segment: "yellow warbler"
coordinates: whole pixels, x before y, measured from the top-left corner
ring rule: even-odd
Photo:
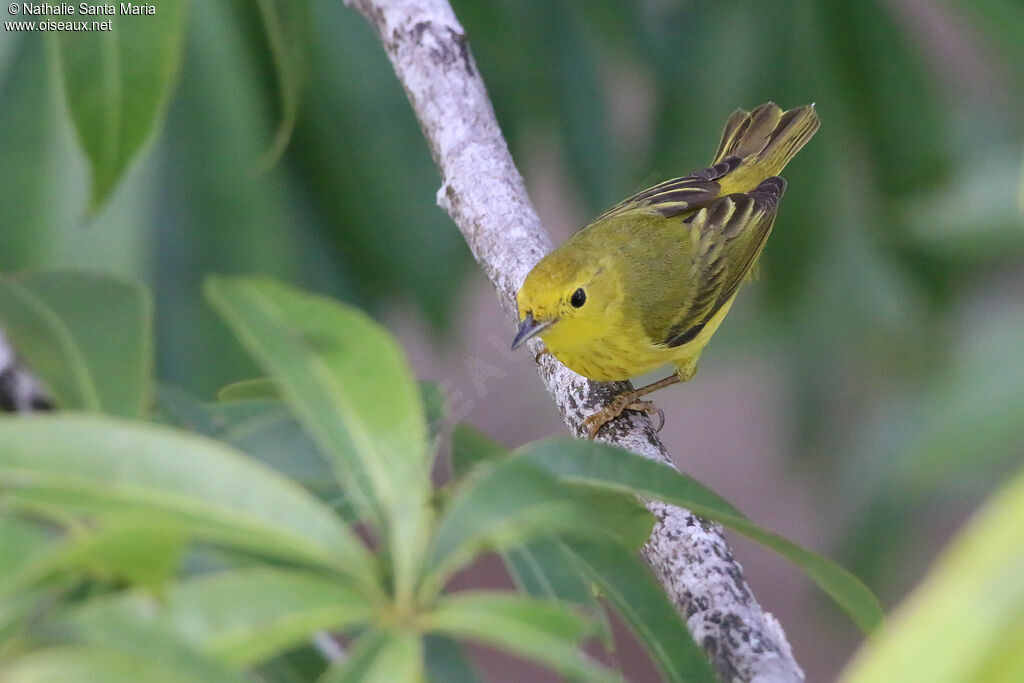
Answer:
[[[713,165],[690,175],[660,183],[629,198],[604,213],[540,261],[528,275],[516,297],[520,324],[513,349],[538,334],[549,353],[575,372],[597,381],[622,381],[670,363],[677,367],[671,376],[643,388],[623,393],[604,409],[588,417],[584,426],[590,437],[625,409],[659,412],[652,402],[638,399],[654,390],[692,378],[701,352],[729,310],[739,287],[750,275],[770,233],[787,183],[777,175],[821,125],[813,104],[783,112],[775,103],[766,103],[749,112],[738,110],[728,120]]]

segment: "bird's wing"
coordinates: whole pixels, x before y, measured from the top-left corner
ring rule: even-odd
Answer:
[[[680,314],[671,324],[660,344],[669,347],[678,347],[694,339],[725,303],[729,301],[749,274],[769,235],[775,219],[778,204],[787,184],[781,177],[773,176],[765,180],[752,191],[727,195],[698,210],[688,219],[692,249],[690,276],[692,296]]]
[[[717,164],[686,176],[666,181],[642,191],[626,199],[594,219],[591,224],[609,218],[632,212],[657,213],[666,218],[678,216],[685,212],[709,204],[721,195],[721,185],[717,181],[736,168],[741,162],[740,157],[730,156]]]

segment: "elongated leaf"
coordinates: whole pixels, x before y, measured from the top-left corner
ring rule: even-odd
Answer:
[[[110,21],[110,30],[55,32],[57,62],[66,103],[80,143],[88,160],[92,174],[91,209],[96,210],[104,202],[124,171],[151,135],[167,104],[178,73],[187,0],[152,0],[156,11],[151,15],[96,16],[95,19]],[[90,0],[89,5],[105,4]]]
[[[584,538],[608,538],[632,550],[639,550],[649,538],[654,524],[654,515],[634,496],[613,491],[596,489],[592,487],[575,485],[568,487],[567,496],[578,506],[589,512],[587,527],[574,529],[567,535]]]
[[[4,30],[4,39],[0,45],[0,87],[4,104],[0,112],[0,146],[8,163],[0,164],[0,210],[4,217],[4,228],[0,233],[0,272],[7,272],[30,264],[48,262],[48,249],[53,239],[51,232],[56,216],[54,197],[60,192],[57,176],[54,150],[62,147],[60,139],[55,134],[53,117],[41,113],[53,111],[55,98],[51,88],[39,87],[50,79],[44,45],[28,33]],[[5,7],[0,15],[4,19],[23,19],[8,14]]]
[[[551,539],[540,538],[524,546],[512,548],[502,553],[504,559],[514,581],[519,589],[534,597],[555,599],[575,603],[585,608],[600,609],[595,597],[591,581],[581,575],[578,569],[568,561],[560,545]]]
[[[894,680],[925,680],[937,683],[960,681],[1016,681],[1024,674],[1024,659],[1020,656],[1024,641],[1024,523],[1024,473],[1020,473],[970,520],[936,562],[929,574],[913,593],[896,609],[885,630],[866,643],[852,661],[842,680],[852,683]]]
[[[158,598],[148,593],[133,591],[122,595],[94,599],[72,613],[68,623],[84,634],[108,633],[115,640],[121,632],[144,626],[157,626],[198,650],[236,667],[250,666],[308,640],[319,630],[349,627],[369,620],[376,607],[353,588],[326,577],[290,570],[261,568],[220,572],[174,585]]]
[[[445,395],[438,383],[430,381],[420,381],[418,385],[424,409],[424,416],[427,423],[429,439],[435,451],[438,439],[446,425],[446,421],[448,414],[448,408]]]
[[[12,516],[4,515],[0,517],[0,597],[6,596],[10,585],[16,581],[15,577],[21,574],[39,558],[48,554],[59,542],[55,535],[35,524]]]
[[[329,463],[295,419],[290,408],[279,400],[243,400],[206,404],[173,387],[162,386],[157,390],[158,408],[169,423],[230,444],[268,465],[317,494],[349,522],[354,522],[355,518],[345,500]]]
[[[237,350],[237,345],[216,315],[203,304],[199,282],[209,272],[258,272],[266,275],[341,283],[329,253],[308,225],[309,214],[295,210],[302,201],[292,191],[301,189],[283,168],[258,175],[259,158],[267,149],[271,126],[267,83],[257,77],[268,58],[251,39],[259,29],[257,10],[253,0],[211,1],[190,2],[189,32],[177,106],[167,120],[160,152],[168,157],[158,178],[175,210],[160,211],[159,252],[151,265],[161,296],[157,312],[159,329],[169,336],[161,357],[161,376],[193,389],[205,397],[232,380],[257,374],[253,363]]]
[[[176,524],[148,523],[141,519],[118,519],[101,530],[83,537],[79,534],[69,539],[67,546],[49,558],[51,570],[66,569],[84,569],[93,574],[125,580],[158,593],[178,569],[187,536]]]
[[[44,563],[62,545],[59,536],[41,526],[5,513],[0,516],[0,642],[4,642],[12,631],[26,625],[26,619],[47,596],[51,586],[41,588],[33,586],[35,580],[42,575],[35,569]]]
[[[232,383],[222,388],[218,393],[218,400],[224,402],[251,400],[284,400],[284,396],[280,386],[270,378],[253,378]],[[431,440],[435,441],[439,434],[447,411],[444,395],[437,383],[428,381],[420,381],[418,384],[423,402],[425,415]]]
[[[598,543],[575,540],[569,540],[560,544],[565,553],[567,561],[572,561],[576,568],[598,584],[603,594],[623,617],[648,651],[667,681],[715,683],[717,678],[705,655],[693,640],[684,621],[648,568],[631,551],[612,543]]]
[[[160,384],[155,391],[156,397],[154,419],[157,423],[180,428],[205,436],[216,438],[226,429],[226,424],[212,415],[206,404],[187,392],[175,386]]]
[[[428,558],[428,564],[437,576],[438,588],[448,574],[464,565],[485,548],[499,549],[521,544],[536,536],[584,524],[582,513],[563,497],[564,487],[542,469],[523,463],[504,461],[478,467],[457,489],[438,523]]]
[[[309,41],[309,7],[307,2],[292,2],[285,0],[257,0],[267,40],[274,62],[280,107],[280,121],[272,144],[261,164],[265,168],[269,168],[281,157],[289,141],[297,119],[303,87],[305,83],[307,60],[305,51]]]
[[[482,680],[472,664],[462,645],[454,639],[434,634],[424,637],[424,656],[428,679],[432,683],[480,683]]]
[[[582,615],[561,603],[542,601],[506,593],[479,592],[458,594],[443,601],[436,610],[425,618],[426,627],[431,631],[468,639],[487,644],[536,660],[567,676],[577,676],[586,681],[610,681],[621,680],[616,674],[588,658],[579,647],[593,629]]]
[[[78,525],[70,532],[61,535],[54,533],[47,534],[19,520],[8,520],[0,526],[0,532],[8,537],[0,542],[0,550],[12,553],[5,567],[0,565],[0,599],[6,600],[46,583],[61,573],[71,575],[69,581],[80,581],[83,576],[105,579],[122,579],[159,591],[177,568],[186,536],[175,523],[161,525],[156,519],[146,523],[137,512],[132,519],[118,519],[95,528]],[[35,545],[25,543],[33,537],[24,535],[29,529],[35,533]],[[42,512],[41,505],[35,511]]]
[[[68,271],[46,271],[0,278],[0,323],[20,355],[43,382],[60,408],[89,410],[127,417],[140,417],[148,409],[152,379],[152,306],[148,294],[140,287],[105,274]]]
[[[392,635],[386,631],[377,629],[369,629],[353,641],[344,658],[335,661],[319,679],[318,683],[361,683],[365,680],[377,657],[388,643]]]
[[[845,610],[863,631],[871,631],[881,623],[883,611],[871,591],[857,578],[831,561],[782,537],[762,529],[751,522],[731,505],[698,482],[668,466],[607,445],[564,438],[559,438],[529,444],[518,451],[527,461],[546,468],[564,479],[614,491],[629,491],[641,496],[662,500],[685,508],[703,517],[718,522],[755,540],[796,564]]]
[[[461,423],[455,426],[452,436],[452,469],[453,479],[458,480],[463,478],[475,465],[486,460],[510,456],[510,451],[469,425]]]
[[[521,545],[536,537],[557,533],[621,538],[627,542],[647,538],[652,524],[651,514],[631,496],[593,496],[595,492],[564,485],[544,470],[519,458],[480,464],[456,489],[440,521],[431,546],[428,562],[432,572],[428,590],[438,590],[445,578],[484,549],[501,549]]]
[[[606,646],[611,647],[613,643],[613,636],[607,615],[597,599],[592,581],[581,573],[573,563],[569,561],[560,545],[551,538],[540,538],[527,544],[509,549],[501,553],[506,568],[519,590],[533,597],[559,600],[579,605],[600,624],[599,635]]]
[[[372,630],[357,639],[348,657],[334,665],[320,678],[320,683],[379,683],[418,682],[423,680],[423,641],[418,635],[411,633],[395,633],[379,630]]]
[[[261,400],[283,400],[281,388],[275,381],[269,378],[253,378],[232,383],[222,388],[217,395],[218,401]]]
[[[322,297],[302,293],[279,283],[264,280],[220,278],[208,281],[205,293],[248,350],[282,387],[295,413],[326,454],[330,456],[348,497],[365,519],[387,533],[387,545],[394,568],[395,591],[400,603],[410,599],[427,541],[429,522],[429,459],[426,422],[418,391],[402,352],[387,332],[359,311]]]
[[[94,683],[178,683],[185,681],[200,683],[227,683],[246,680],[221,665],[186,653],[179,653],[174,662],[156,660],[149,654],[127,653],[116,649],[87,646],[64,646],[33,651],[5,664],[0,664],[0,678],[7,683],[56,683],[64,681],[80,681]]]
[[[28,628],[32,623],[31,617],[38,615],[40,606],[50,606],[59,597],[64,586],[59,585],[22,591],[15,595],[9,596],[0,602],[0,642],[7,644],[14,642],[17,636]]]
[[[314,562],[353,576],[369,589],[376,583],[373,559],[355,535],[322,504],[298,486],[223,444],[165,428],[99,417],[67,414],[0,419],[0,484],[14,494],[72,508],[124,514],[147,514],[159,517],[164,524],[176,523],[188,534],[261,552],[270,552],[299,561]]]
[[[244,401],[209,406],[211,413],[228,424],[218,437],[288,476],[328,501],[335,510],[352,523],[356,518],[345,500],[328,461],[295,419],[287,405],[276,401]]]
[[[473,262],[459,233],[450,229],[444,213],[425,209],[434,203],[436,170],[414,117],[408,116],[407,100],[377,39],[357,14],[332,6],[314,5],[313,35],[310,44],[310,85],[294,138],[294,170],[298,171],[305,195],[323,218],[319,235],[329,241],[331,258],[342,265],[346,291],[357,300],[391,307],[397,295],[414,304],[424,323],[436,330],[449,329],[460,307],[456,302],[468,290],[463,284]],[[387,134],[362,136],[368,125]],[[351,143],[361,137],[362,144]]]

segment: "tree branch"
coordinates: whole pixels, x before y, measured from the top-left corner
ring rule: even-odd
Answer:
[[[0,411],[9,412],[29,412],[41,410],[50,410],[52,406],[41,384],[17,359],[14,351],[2,329],[0,329]]]
[[[477,261],[495,286],[507,314],[515,319],[514,296],[533,265],[551,249],[551,242],[527,196],[524,183],[511,158],[465,36],[447,0],[345,0],[374,26],[414,109],[442,177],[437,199],[459,228]],[[760,608],[718,526],[679,508],[656,501],[647,503],[657,521],[643,554],[724,681],[798,681],[804,679],[778,622]],[[545,354],[539,361],[540,376],[570,429],[580,437],[582,420],[630,385],[626,383],[599,384],[584,379]],[[602,431],[602,440],[651,459],[673,464],[647,417],[627,412]],[[540,351],[540,342],[533,341],[532,351]]]

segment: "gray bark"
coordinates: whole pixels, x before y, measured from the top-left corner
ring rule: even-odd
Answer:
[[[5,334],[0,329],[0,410],[11,412],[27,412],[41,410],[47,410],[52,407],[41,384],[18,360]]]

